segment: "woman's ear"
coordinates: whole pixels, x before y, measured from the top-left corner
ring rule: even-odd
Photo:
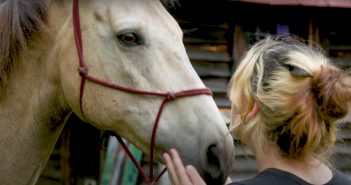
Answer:
[[[259,111],[260,109],[257,102],[255,102],[250,112],[249,111],[245,118],[245,122],[247,122],[254,118]]]

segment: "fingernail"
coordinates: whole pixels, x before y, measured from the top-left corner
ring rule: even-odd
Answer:
[[[191,170],[196,168],[195,167],[191,165],[187,165],[186,168],[187,170]]]

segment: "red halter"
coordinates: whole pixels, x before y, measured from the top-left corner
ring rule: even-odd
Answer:
[[[85,81],[87,80],[94,83],[107,87],[118,90],[135,94],[149,95],[163,97],[163,100],[159,108],[154,124],[150,141],[150,173],[149,177],[146,176],[142,168],[135,159],[124,142],[119,135],[115,135],[118,140],[131,160],[134,164],[143,178],[147,182],[151,185],[155,184],[166,170],[166,168],[155,178],[153,174],[154,152],[156,133],[160,117],[164,107],[166,103],[174,100],[177,98],[199,95],[212,95],[211,90],[207,88],[186,90],[173,93],[171,92],[161,92],[145,91],[126,87],[115,84],[102,80],[96,78],[88,73],[88,69],[85,65],[83,57],[83,48],[81,32],[80,25],[79,10],[78,5],[78,0],[73,0],[73,18],[74,34],[77,51],[79,59],[79,75],[81,76],[79,101],[80,105],[80,109],[83,116],[84,116],[82,107],[82,103],[84,91]]]

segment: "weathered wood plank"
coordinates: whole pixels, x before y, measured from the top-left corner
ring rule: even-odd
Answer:
[[[184,38],[183,41],[188,44],[210,44],[208,43],[215,44],[227,44],[228,40],[226,39],[228,31],[229,26],[225,28],[222,28],[224,27],[220,25],[198,24],[193,23],[191,24],[185,24],[180,23],[180,27],[182,28],[184,34]]]
[[[231,72],[229,68],[229,65],[225,63],[214,63],[199,61],[192,61],[192,64],[194,68],[200,77],[204,78],[209,77],[216,77],[221,78],[225,77],[226,78],[230,78],[232,73]]]
[[[226,99],[228,98],[214,96],[214,99],[218,107],[226,107],[226,108],[231,106],[230,102]]]
[[[215,93],[220,93],[225,94],[227,93],[228,85],[228,78],[204,78],[203,81],[206,86],[210,88]]]
[[[221,21],[219,22],[208,21],[202,22],[196,21],[196,22],[183,19],[176,18],[177,21],[181,27],[186,29],[187,28],[196,27],[212,29],[219,30],[226,30],[230,28],[229,24],[226,22]]]
[[[227,50],[228,49],[226,45],[211,45],[205,44],[207,45],[186,45],[187,54],[191,60],[209,61],[218,62],[230,62],[232,61],[232,57],[230,55]]]

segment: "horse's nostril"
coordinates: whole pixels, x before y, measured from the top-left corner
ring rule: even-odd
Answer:
[[[212,174],[211,174],[207,172],[205,172],[204,175],[204,179],[206,183],[206,184],[211,185],[223,185],[225,183],[226,179],[225,180],[224,176],[222,172],[218,177],[213,177]]]
[[[204,179],[207,184],[212,185],[220,185],[224,184],[226,179],[221,167],[220,152],[218,147],[214,143],[207,148],[206,158],[207,156],[207,163],[208,167],[206,171],[204,173]]]
[[[220,167],[220,161],[218,157],[219,152],[218,149],[215,144],[213,144],[209,146],[207,152],[207,158],[209,166],[214,167],[218,169],[222,169]]]

